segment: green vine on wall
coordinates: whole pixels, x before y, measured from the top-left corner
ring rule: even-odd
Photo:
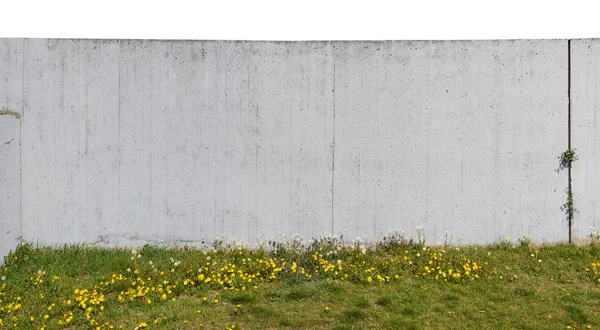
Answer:
[[[568,188],[567,191],[567,202],[563,205],[563,209],[568,213],[566,214],[571,214],[577,212],[579,212],[577,208],[575,208],[574,203],[573,195],[572,190]]]
[[[573,219],[573,213],[579,211],[575,208],[573,194],[572,190],[570,172],[569,173],[569,184],[567,188],[567,199],[566,203],[561,207],[567,214],[569,218],[569,226]],[[559,158],[560,160],[560,165],[561,169],[567,168],[571,170],[572,163],[578,160],[579,158],[576,152],[576,149],[570,147],[565,151],[563,152]]]

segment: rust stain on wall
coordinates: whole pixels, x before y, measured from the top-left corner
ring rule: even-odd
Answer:
[[[18,119],[21,119],[21,117],[20,113],[14,111],[6,110],[0,110],[0,115],[3,115],[12,116]]]

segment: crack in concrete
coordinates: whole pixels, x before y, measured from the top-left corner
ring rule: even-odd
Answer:
[[[9,144],[15,140],[13,139],[10,140],[2,144],[2,146],[5,146]]]

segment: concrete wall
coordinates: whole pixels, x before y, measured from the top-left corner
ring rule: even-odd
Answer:
[[[567,147],[567,41],[540,41],[342,43],[336,53],[336,144],[334,221],[336,230],[348,229],[352,234],[365,233],[371,238],[383,235],[393,226],[404,228],[415,237],[415,226],[424,226],[430,242],[445,241],[445,230],[469,243],[495,242],[505,235],[516,238],[529,233],[540,241],[566,240],[566,221],[560,207],[565,201],[566,173],[556,171],[558,164],[556,157]]]
[[[572,172],[572,187],[575,207],[579,211],[574,213],[574,233],[579,237],[584,238],[590,234],[590,225],[600,229],[600,164],[600,125],[597,121],[600,116],[600,39],[587,40],[574,40],[571,45],[572,63],[572,111],[572,147],[577,149],[579,160],[573,163]]]
[[[21,116],[24,99],[22,91],[23,81],[22,47],[23,41],[19,40],[6,40],[0,39],[0,265],[3,261],[3,257],[17,246],[21,238],[21,124]]]
[[[371,240],[399,227],[415,238],[415,226],[424,226],[428,243],[444,242],[446,231],[466,243],[492,243],[507,234],[513,239],[530,233],[538,243],[567,240],[567,219],[561,208],[566,200],[567,173],[558,169],[558,157],[568,146],[568,42],[564,40],[386,42],[256,42],[0,39],[0,106],[20,112],[22,119],[4,118],[0,142],[21,133],[22,183],[10,175],[10,185],[1,187],[0,194],[22,192],[22,197],[0,212],[3,227],[22,212],[23,239],[44,244],[82,242],[115,245],[154,243],[203,244],[221,235],[253,242],[259,237],[298,233],[306,239],[324,233],[344,234],[348,241],[360,235]],[[595,128],[589,126],[595,111],[588,98],[583,104],[573,100],[574,129],[573,140],[582,160],[592,155]],[[593,198],[576,200],[600,182],[591,160],[583,175],[582,167],[574,167],[574,182],[578,219],[589,217],[587,205],[596,205]],[[589,41],[573,41],[572,59],[595,59],[598,49],[586,47]],[[594,82],[575,73],[582,64],[573,63],[573,88]],[[0,152],[1,169],[14,170],[3,165],[15,157]],[[587,223],[580,223],[576,234],[584,236]],[[581,131],[590,148],[579,144]]]

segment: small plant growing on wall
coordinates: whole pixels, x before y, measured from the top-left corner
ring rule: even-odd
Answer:
[[[578,211],[574,206],[573,194],[570,188],[567,193],[567,200],[566,207],[569,212],[578,212]]]
[[[565,211],[566,214],[571,218],[573,213],[579,212],[577,208],[574,206],[574,202],[573,193],[571,189],[567,188],[566,192],[567,194],[567,199],[566,203],[561,206],[561,210]],[[569,220],[572,221],[572,219]]]
[[[590,233],[588,236],[591,240],[591,244],[594,245],[598,245],[600,242],[600,232],[596,230],[596,228],[592,226],[590,228]]]
[[[579,159],[577,154],[576,153],[576,149],[569,148],[561,154],[560,158],[559,156],[561,168],[570,168],[573,162],[578,160]]]

